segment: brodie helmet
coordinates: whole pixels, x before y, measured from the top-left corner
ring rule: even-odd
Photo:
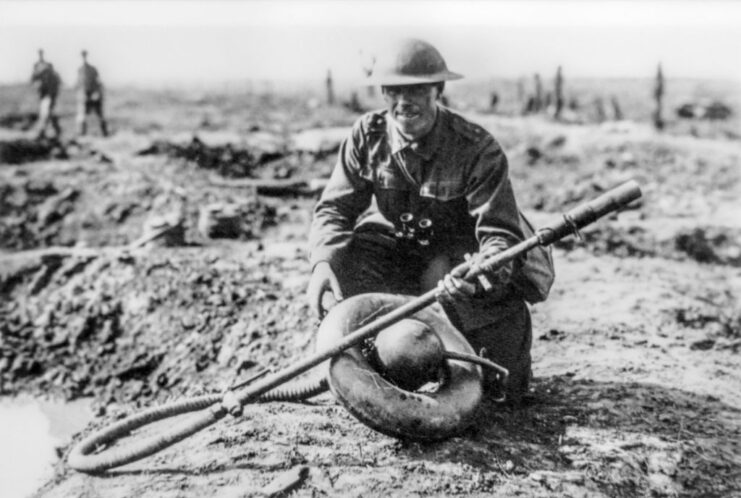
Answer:
[[[369,76],[369,83],[385,86],[420,84],[427,83],[436,83],[464,78],[460,74],[449,71],[445,61],[438,50],[431,44],[423,40],[410,38],[401,40],[395,44],[389,52],[379,57]]]

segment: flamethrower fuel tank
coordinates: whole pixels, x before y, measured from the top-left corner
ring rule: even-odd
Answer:
[[[444,375],[436,388],[423,392],[414,392],[405,390],[386,379],[372,364],[372,360],[362,344],[351,347],[328,361],[328,380],[332,392],[351,414],[370,427],[389,436],[417,440],[439,440],[453,436],[471,425],[482,398],[482,370],[475,363],[446,359],[444,367]],[[378,317],[410,301],[414,297],[377,293],[352,296],[333,307],[323,321],[317,336],[318,351],[335,344],[345,336]],[[429,326],[439,337],[446,351],[475,354],[467,340],[451,324],[436,304],[419,311],[410,317]]]

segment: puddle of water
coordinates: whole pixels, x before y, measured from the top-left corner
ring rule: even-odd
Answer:
[[[41,400],[27,397],[0,398],[0,495],[4,498],[20,498],[27,497],[42,486],[53,474],[53,466],[58,460],[55,448],[62,444],[66,444],[71,436],[83,429],[92,418],[91,403],[87,400],[79,400],[69,403],[50,400]]]

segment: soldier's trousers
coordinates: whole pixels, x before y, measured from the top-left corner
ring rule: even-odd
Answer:
[[[355,233],[352,241],[345,251],[333,264],[333,269],[339,280],[345,298],[367,292],[379,292],[396,294],[419,295],[431,289],[442,276],[463,260],[462,252],[452,247],[449,251],[449,264],[439,264],[440,259],[429,255],[422,257],[403,250],[395,237],[380,232],[364,231]],[[509,399],[515,402],[527,391],[531,375],[531,348],[532,328],[529,310],[523,299],[514,290],[503,298],[493,302],[485,297],[469,299],[443,307],[452,323],[467,339],[478,354],[482,348],[486,348],[486,357],[508,369],[510,374],[506,392]],[[500,393],[492,375],[485,377],[485,387],[489,396],[498,397]]]
[[[55,138],[59,139],[61,134],[61,128],[58,121],[58,117],[55,115],[54,111],[56,103],[56,96],[49,95],[45,95],[41,97],[39,104],[39,113],[37,121],[34,127],[35,133],[37,138],[40,139],[44,137],[48,125],[51,124],[55,134]]]
[[[108,133],[107,123],[103,111],[103,102],[102,98],[96,99],[90,99],[83,96],[78,96],[76,115],[76,122],[77,134],[81,136],[86,134],[87,130],[87,118],[88,114],[95,114],[98,119],[102,135],[107,137]]]

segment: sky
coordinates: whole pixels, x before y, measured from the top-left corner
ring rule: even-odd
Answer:
[[[207,84],[251,80],[323,80],[330,69],[336,80],[362,81],[362,67],[392,39],[411,36],[429,40],[441,51],[450,69],[473,79],[521,77],[537,72],[551,74],[559,64],[570,77],[653,77],[660,62],[667,77],[741,79],[741,1],[695,0],[674,1],[662,0],[625,1],[611,0],[493,0],[414,0],[223,0],[201,1],[163,0],[91,1],[46,0],[0,0],[0,83],[26,82],[40,47],[68,84],[73,83],[83,47],[107,85]]]

